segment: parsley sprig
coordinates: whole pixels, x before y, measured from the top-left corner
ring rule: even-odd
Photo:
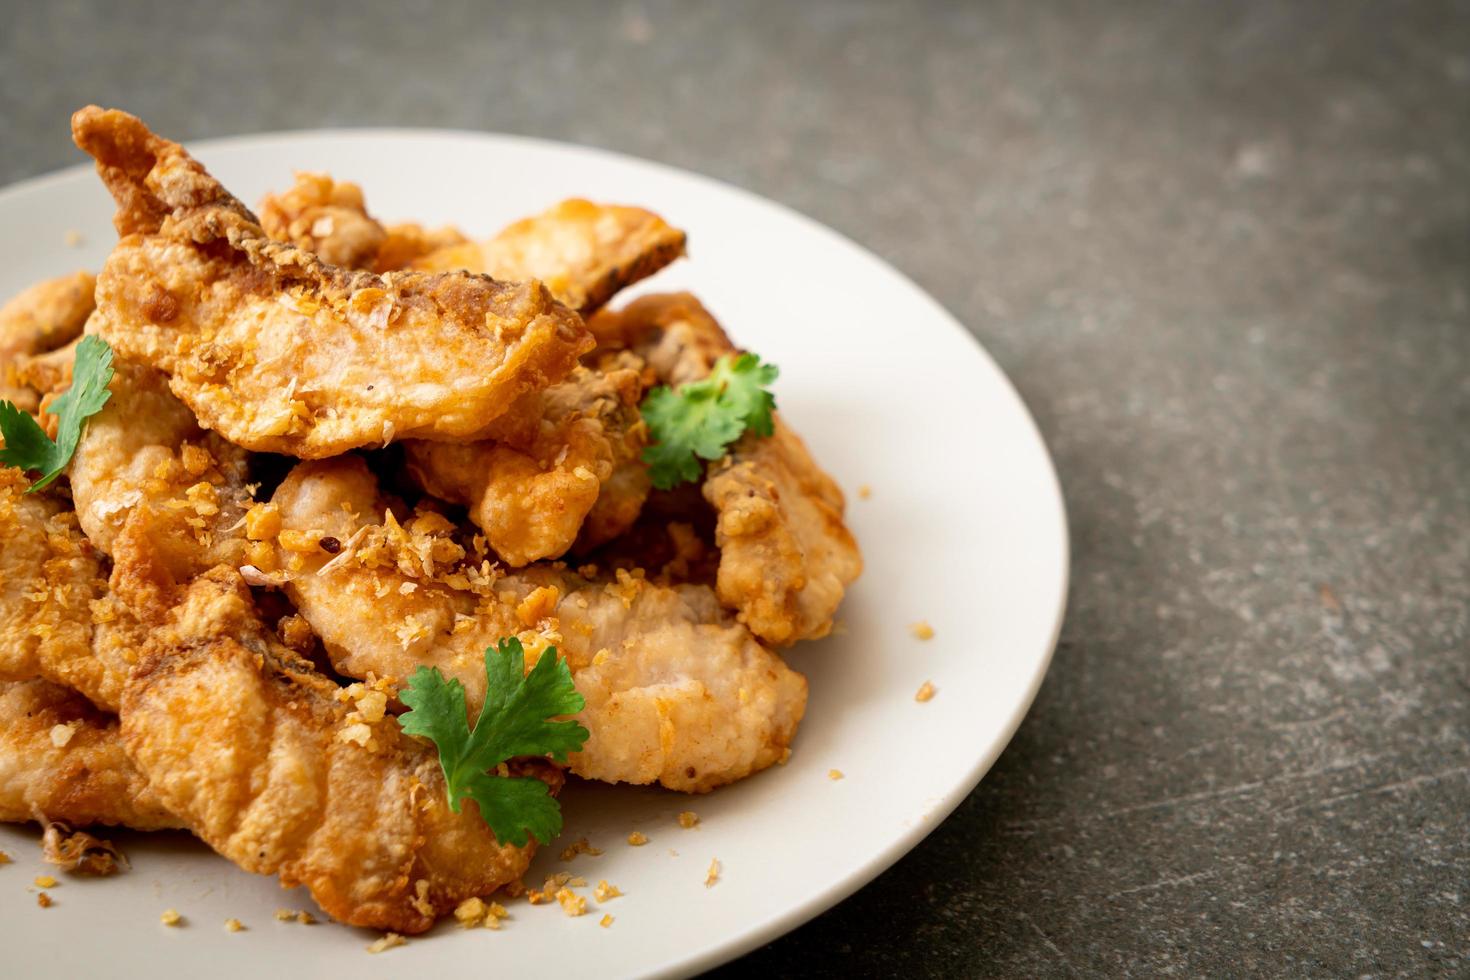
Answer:
[[[677,390],[664,385],[649,392],[642,405],[641,413],[649,428],[652,442],[644,451],[642,459],[649,464],[651,481],[657,489],[668,489],[683,482],[698,481],[701,471],[699,459],[716,460],[723,456],[728,446],[748,430],[767,437],[773,433],[774,396],[765,389],[778,378],[777,366],[761,362],[757,354],[722,355],[707,378],[680,386]]]
[[[543,781],[530,777],[500,777],[487,774],[501,763],[517,757],[547,756],[564,763],[568,752],[579,750],[590,733],[576,721],[552,721],[547,719],[583,710],[585,700],[575,690],[569,668],[549,646],[529,673],[524,673],[524,649],[519,639],[511,636],[485,651],[486,697],[475,725],[469,726],[464,688],[458,679],[447,680],[437,668],[418,667],[399,697],[411,710],[398,717],[404,733],[430,738],[437,746],[452,811],[459,812],[463,797],[473,799],[499,843],[525,846],[529,834],[544,845],[561,832],[561,809]]]
[[[101,410],[112,394],[108,388],[113,376],[113,352],[109,345],[97,335],[87,335],[80,341],[75,352],[71,387],[44,410],[59,417],[57,439],[53,442],[32,416],[9,401],[0,401],[0,430],[5,440],[5,447],[0,450],[0,463],[42,473],[27,493],[43,489],[55,480],[70,462],[87,419]]]

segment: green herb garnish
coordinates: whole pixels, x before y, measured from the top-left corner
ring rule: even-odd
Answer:
[[[532,777],[503,777],[488,774],[500,764],[517,757],[546,756],[563,763],[568,752],[579,750],[590,734],[579,722],[547,720],[582,710],[586,703],[574,686],[569,668],[550,646],[529,673],[524,673],[524,651],[520,640],[511,636],[485,651],[486,696],[477,721],[469,727],[464,687],[458,679],[447,680],[437,668],[418,667],[399,697],[411,710],[398,717],[404,733],[430,738],[437,746],[452,810],[458,813],[464,796],[474,800],[498,842],[524,847],[529,834],[544,845],[561,832],[561,809],[543,781]]]
[[[774,396],[766,389],[779,375],[777,366],[761,362],[755,353],[721,356],[707,378],[680,386],[677,391],[665,385],[650,391],[640,408],[653,440],[641,457],[649,464],[652,483],[657,489],[668,489],[680,483],[699,480],[701,470],[699,459],[714,460],[721,458],[729,445],[749,429],[766,438],[773,433]]]
[[[44,410],[59,417],[56,441],[52,441],[33,417],[8,401],[0,401],[0,432],[4,435],[5,446],[0,452],[0,463],[29,471],[41,472],[41,476],[26,492],[33,492],[43,489],[56,479],[70,462],[78,443],[86,420],[100,411],[111,396],[108,386],[113,376],[113,352],[109,345],[97,335],[87,335],[80,341],[75,352],[71,387]]]

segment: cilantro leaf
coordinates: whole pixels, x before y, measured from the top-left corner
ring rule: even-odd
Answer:
[[[680,483],[698,480],[701,470],[699,459],[716,460],[748,429],[768,438],[773,432],[774,397],[766,388],[779,376],[777,366],[761,362],[758,355],[747,353],[734,357],[727,354],[718,360],[707,378],[680,386],[677,390],[664,385],[649,392],[640,409],[654,442],[644,450],[642,459],[649,464],[651,481],[657,489],[668,489]]]
[[[561,831],[562,822],[559,805],[541,780],[530,777],[500,777],[487,774],[501,763],[522,756],[548,756],[563,763],[568,753],[580,749],[590,733],[578,722],[547,719],[580,711],[586,702],[575,690],[569,668],[549,646],[529,673],[524,672],[524,650],[519,639],[511,636],[484,652],[487,683],[485,702],[473,727],[468,725],[465,689],[458,679],[448,679],[436,668],[418,667],[399,697],[411,710],[398,717],[404,733],[428,738],[437,745],[452,811],[459,812],[463,797],[473,799],[498,842],[524,847],[529,835],[546,844]]]
[[[0,463],[31,471],[39,471],[42,475],[26,492],[33,492],[43,489],[56,479],[69,463],[77,447],[85,421],[100,410],[112,395],[108,388],[113,376],[113,352],[109,345],[97,335],[86,335],[78,344],[74,358],[72,386],[44,411],[59,417],[57,439],[53,442],[34,418],[8,401],[0,402],[0,430],[5,440],[5,447],[0,450]]]

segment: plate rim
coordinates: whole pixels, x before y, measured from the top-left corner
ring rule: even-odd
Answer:
[[[797,905],[786,906],[696,953],[656,966],[646,977],[681,977],[701,973],[734,960],[798,928],[840,904],[898,862],[930,835],[976,788],[1009,744],[1030,710],[1050,668],[1065,619],[1070,589],[1071,535],[1063,489],[1049,445],[1019,389],[979,339],[949,309],[901,268],[843,232],[785,203],[719,177],[626,152],[570,141],[514,133],[446,127],[382,126],[333,126],[267,130],[179,142],[198,158],[217,150],[241,149],[257,143],[349,139],[392,140],[432,138],[556,152],[573,151],[678,178],[780,213],[807,231],[854,252],[893,275],[928,308],[932,318],[960,336],[987,365],[1013,401],[1040,451],[1050,514],[1057,530],[1056,566],[1059,570],[1045,648],[998,736],[948,791],[916,821],[845,877],[817,891]],[[21,179],[0,187],[0,208],[16,198],[92,173],[94,165],[82,162]]]

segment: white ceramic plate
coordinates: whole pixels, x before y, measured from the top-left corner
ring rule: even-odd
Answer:
[[[282,893],[273,880],[244,873],[183,835],[121,835],[134,870],[111,880],[63,879],[48,910],[37,907],[30,881],[42,872],[34,828],[0,828],[0,845],[16,862],[0,868],[0,941],[7,975],[180,977],[527,975],[540,968],[602,977],[690,974],[728,960],[801,924],[871,880],[928,834],[975,786],[1013,734],[1042,679],[1061,622],[1068,564],[1064,510],[1047,451],[1023,404],[997,367],[948,313],[901,274],[840,235],[776,204],[706,178],[606,152],[511,137],[406,129],[241,137],[189,147],[247,202],[290,183],[292,169],[320,169],[363,184],[375,215],[458,225],[479,236],[570,195],[649,206],[690,233],[690,256],[639,289],[694,289],[739,342],[781,365],[777,392],[782,411],[849,495],[849,521],[864,551],[866,570],[841,609],[839,635],[791,650],[788,660],[810,678],[810,705],[788,764],[704,797],[584,783],[563,796],[567,842],[584,835],[607,853],[562,864],[557,844],[543,850],[527,880],[561,869],[617,884],[626,894],[572,920],[556,906],[515,902],[503,932],[461,931],[451,923],[377,957],[363,952],[373,933],[327,924],[308,927],[274,920],[277,907],[316,909],[304,892]],[[88,165],[16,185],[0,194],[0,294],[7,296],[38,278],[101,264],[113,239],[110,201]],[[172,906],[186,917],[182,929],[160,926],[159,913]],[[685,808],[700,814],[698,829],[682,830],[674,817]],[[922,643],[908,629],[923,618],[937,635]],[[717,885],[705,887],[706,868],[717,857],[723,869]],[[928,704],[913,697],[926,680],[938,689]],[[650,838],[643,848],[624,843],[635,828]],[[232,935],[222,925],[232,916],[248,927]]]

